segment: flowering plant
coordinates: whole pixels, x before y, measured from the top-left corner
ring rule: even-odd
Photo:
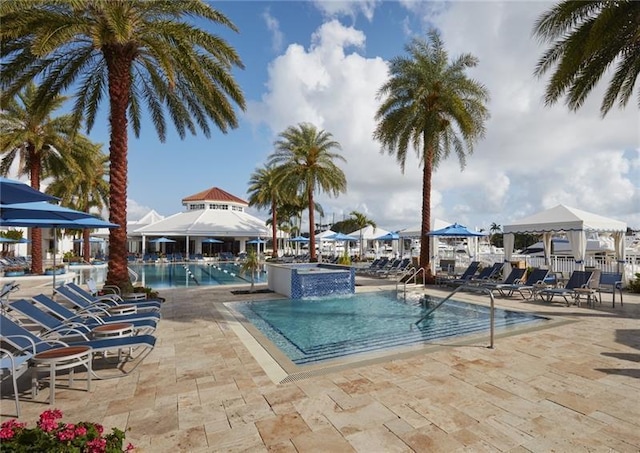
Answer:
[[[103,427],[99,424],[88,422],[80,422],[76,424],[63,423],[58,421],[62,416],[62,412],[56,409],[44,411],[41,415],[36,427],[27,429],[26,424],[13,419],[8,420],[0,425],[0,451],[5,452],[41,451],[96,453],[102,453],[127,452],[135,448],[130,444],[123,450],[125,432],[114,427],[111,433],[103,436]]]

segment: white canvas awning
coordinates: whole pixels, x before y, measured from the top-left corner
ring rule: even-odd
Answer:
[[[567,234],[576,263],[580,268],[584,267],[584,260],[586,253],[586,239],[585,232],[609,232],[613,234],[616,243],[623,241],[627,226],[624,222],[562,205],[555,207],[530,216],[503,227],[504,237],[505,259],[510,261],[513,251],[514,233],[542,234],[544,244],[551,244],[551,233],[563,232]],[[624,247],[621,247],[622,255],[617,255],[618,263],[624,263]],[[545,257],[549,265],[549,248],[545,247]]]

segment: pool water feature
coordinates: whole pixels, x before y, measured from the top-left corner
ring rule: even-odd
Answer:
[[[274,264],[268,263],[268,288],[273,291],[287,296],[293,299],[301,299],[307,297],[318,297],[332,295],[351,294],[355,293],[355,271],[354,267],[325,264],[312,263],[296,264]]]
[[[423,344],[474,334],[489,333],[489,307],[453,300],[448,301],[428,318],[417,326],[413,324],[428,310],[442,299],[417,296],[398,297],[394,291],[365,292],[347,296],[297,300],[289,299],[225,304],[243,316],[273,343],[296,365],[313,364],[354,355],[407,346]],[[527,313],[495,309],[495,328],[498,332],[521,325],[533,326],[543,323],[549,319]]]
[[[138,283],[157,289],[177,287],[228,285],[251,284],[251,275],[242,273],[239,265],[234,263],[199,262],[197,263],[169,263],[147,264],[129,264],[130,268],[139,275]],[[266,283],[266,273],[263,271],[255,275],[255,283]]]

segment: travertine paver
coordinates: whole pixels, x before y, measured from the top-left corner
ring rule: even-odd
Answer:
[[[449,346],[333,371],[283,384],[273,383],[218,308],[223,301],[244,300],[230,293],[229,288],[200,287],[161,292],[167,299],[162,308],[163,317],[157,329],[157,347],[131,376],[95,382],[91,392],[58,389],[55,406],[63,411],[65,421],[88,420],[127,429],[127,440],[137,445],[138,451],[159,452],[258,451],[307,452],[503,451],[516,452],[581,451],[640,452],[640,296],[625,293],[625,306],[612,309],[609,301],[592,308],[497,298],[497,306],[535,312],[572,321],[544,329],[496,339],[494,350],[486,348],[486,337],[470,345]],[[46,405],[48,390],[44,389],[32,403],[26,391],[22,398],[23,420],[33,424]],[[3,419],[14,410],[8,394],[2,401]],[[48,289],[23,287],[18,297],[44,292]],[[461,295],[465,299],[487,302],[472,295]],[[20,383],[28,389],[27,376]]]

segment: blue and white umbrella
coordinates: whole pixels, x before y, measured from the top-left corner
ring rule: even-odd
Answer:
[[[486,236],[486,233],[474,232],[467,229],[468,227],[455,223],[444,228],[437,230],[431,231],[427,234],[430,236],[453,237],[475,237]]]
[[[20,181],[13,180],[2,177],[0,177],[0,204],[6,205],[4,204],[26,203],[44,201],[55,201],[60,200],[57,198],[39,191]]]

